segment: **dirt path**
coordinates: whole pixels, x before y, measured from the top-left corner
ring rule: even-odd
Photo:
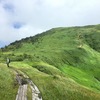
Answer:
[[[18,92],[16,96],[16,100],[28,100],[27,97],[27,89],[28,85],[30,85],[32,92],[32,100],[42,100],[42,97],[40,92],[36,85],[30,80],[28,76],[23,73],[23,75],[22,75],[17,72],[16,73],[16,80],[18,81],[19,85],[19,87]]]

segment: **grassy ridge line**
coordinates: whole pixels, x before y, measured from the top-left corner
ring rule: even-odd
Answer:
[[[75,41],[76,39],[81,40],[86,43],[95,50],[99,51],[100,49],[100,40],[99,42],[100,38],[99,40],[100,36],[100,25],[96,25],[94,26],[90,27],[92,26],[87,27],[89,26],[82,27],[78,27],[62,28],[54,28],[48,31],[44,32],[41,34],[36,35],[36,36],[23,39],[19,41],[17,41],[8,46],[6,46],[4,50],[14,50],[18,49],[22,47],[25,42],[25,44],[27,43],[31,43],[35,46],[32,46],[36,48],[35,49],[38,47],[42,48],[47,47],[45,48],[51,48],[51,46],[54,48],[55,47],[63,46],[61,47],[67,46],[69,45],[70,47],[72,43],[72,47],[74,43],[75,45]],[[55,44],[51,44],[52,41]],[[45,46],[43,47],[42,45],[40,44],[45,44],[43,45]],[[57,46],[53,46],[51,45],[55,45]],[[64,44],[67,43],[66,45]],[[49,45],[45,45],[46,44],[47,44]],[[32,50],[31,47],[30,49]],[[26,50],[25,48],[24,50]]]
[[[19,63],[15,63],[16,67],[17,68],[23,71],[29,75],[32,79],[34,78],[35,82],[39,87],[42,92],[44,97],[46,100],[50,99],[50,96],[54,98],[54,100],[57,100],[57,96],[61,100],[65,100],[64,96],[70,100],[74,99],[93,100],[99,100],[98,92],[97,94],[96,91],[100,91],[100,25],[96,25],[94,26],[77,27],[63,28],[55,28],[34,37],[26,38],[11,44],[3,49],[2,48],[3,52],[0,52],[1,56],[0,61],[5,59],[9,56],[13,61],[23,61],[26,63],[28,63],[34,67],[34,68],[31,67],[21,62]],[[84,89],[76,83],[71,81],[69,81],[71,77],[73,79],[76,81],[80,84],[86,86],[91,89],[91,88],[94,89],[94,92],[90,90],[86,89]],[[45,65],[47,64],[47,63],[52,66]],[[83,46],[80,48],[81,44]],[[33,62],[38,62],[37,64]],[[39,62],[44,62],[43,64]],[[72,87],[69,84],[71,83]],[[59,97],[60,94],[61,97]],[[89,97],[86,96],[89,95]],[[58,70],[60,69],[61,71]],[[51,90],[50,88],[51,85]],[[64,86],[63,88],[61,87]],[[60,88],[60,93],[59,91]],[[47,95],[50,94],[52,95]]]

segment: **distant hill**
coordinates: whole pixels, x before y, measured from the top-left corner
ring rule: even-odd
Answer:
[[[80,98],[83,100],[99,100],[100,98],[100,87],[100,25],[88,25],[90,26],[76,27],[64,27],[54,28],[52,29],[32,37],[28,37],[23,39],[19,41],[16,41],[5,47],[6,48],[1,48],[1,52],[2,54],[0,60],[2,62],[4,61],[6,57],[10,58],[12,62],[22,62],[26,64],[27,63],[28,64],[39,71],[39,73],[42,72],[44,74],[48,75],[52,76],[56,78],[62,75],[58,72],[60,71],[63,75],[62,74],[63,78],[60,77],[57,84],[58,84],[58,89],[62,91],[66,91],[64,95],[65,95],[65,99],[63,98],[63,94],[59,91],[55,90],[53,90],[52,91],[53,87],[51,89],[46,84],[48,91],[43,89],[41,82],[38,82],[37,79],[33,78],[38,86],[39,86],[41,91],[42,91],[44,98],[44,100],[62,100],[66,100],[68,95],[69,100],[80,100]],[[76,87],[80,87],[79,91],[78,90],[76,94],[74,94],[74,83],[70,81],[71,79],[76,82],[75,85],[75,89]],[[73,89],[68,88],[68,91],[66,85],[68,85],[67,81],[70,84],[72,84]],[[53,95],[53,99],[48,96],[49,95],[44,94],[46,91],[51,93],[51,95]],[[29,74],[32,79],[32,76],[24,69],[19,69]],[[42,81],[47,82],[47,81],[50,77],[48,76],[47,80],[45,80],[42,76]],[[59,95],[61,94],[61,98],[59,99],[58,98],[57,96]],[[66,88],[62,90],[63,85],[63,83]],[[54,80],[51,80],[52,84],[53,85],[54,85]],[[77,97],[78,93],[79,95],[81,94],[83,96]],[[56,93],[55,97],[52,93]],[[62,84],[61,82],[60,84],[60,79],[61,78]],[[72,94],[72,99],[71,96],[71,92]],[[37,73],[37,77],[39,78]],[[87,91],[86,93],[85,95],[85,91]],[[66,92],[70,92],[69,94]],[[90,93],[95,92],[92,94]],[[50,85],[50,83],[47,84]],[[54,88],[54,89],[55,89],[55,85]]]

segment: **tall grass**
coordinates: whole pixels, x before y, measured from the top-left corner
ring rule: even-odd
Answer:
[[[78,84],[78,83],[73,80],[66,75],[62,73],[59,72],[61,71],[56,68],[54,69],[51,65],[51,68],[50,65],[46,64],[43,65],[43,63],[40,65],[45,67],[47,72],[50,71],[48,72],[53,72],[55,70],[55,73],[51,74],[47,73],[43,70],[42,71],[31,66],[22,62],[14,62],[11,64],[15,69],[20,70],[29,76],[33,82],[37,85],[40,90],[42,94],[43,100],[68,100],[66,99],[71,100],[81,100],[79,99],[86,100],[99,100],[100,98],[100,97],[99,93],[88,88]],[[37,65],[35,62],[34,66],[39,66],[39,62]]]
[[[7,69],[7,66],[3,64],[0,63],[0,100],[15,100],[16,94],[17,94],[17,90],[18,86],[13,83],[15,83],[14,74],[8,67]]]

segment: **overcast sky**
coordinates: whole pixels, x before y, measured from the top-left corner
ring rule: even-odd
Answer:
[[[85,25],[96,24],[100,24],[100,0],[0,0],[0,47],[3,46],[5,45],[3,44],[7,44],[16,40],[30,36],[33,36],[38,33],[45,31],[54,27],[61,27],[76,26]]]

